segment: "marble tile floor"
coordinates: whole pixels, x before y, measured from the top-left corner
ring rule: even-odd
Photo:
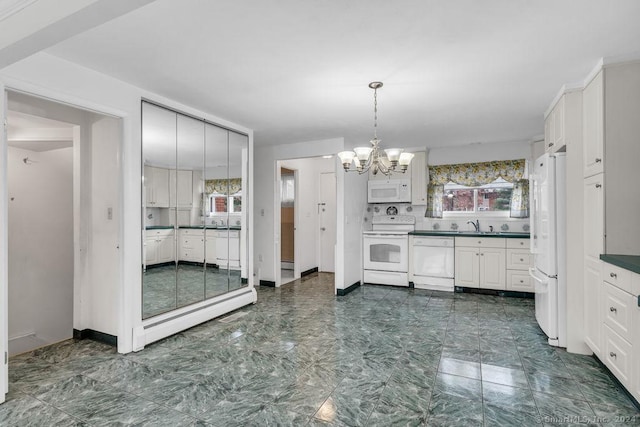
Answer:
[[[213,320],[151,345],[137,353],[118,355],[113,348],[95,342],[70,340],[9,359],[10,390],[7,402],[0,406],[0,426],[95,426],[130,425],[172,426],[511,426],[580,424],[601,425],[640,425],[640,413],[592,357],[575,355],[548,346],[535,321],[532,300],[465,294],[452,294],[379,286],[363,286],[343,298],[333,296],[333,275],[316,273],[279,288],[258,288],[259,304],[241,309],[247,314],[228,324]]]

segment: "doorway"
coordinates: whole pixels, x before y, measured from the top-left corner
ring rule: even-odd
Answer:
[[[333,272],[335,268],[335,250],[337,234],[335,159],[328,157],[311,157],[306,158],[276,161],[276,184],[274,224],[275,232],[279,238],[274,243],[276,287],[319,271]],[[292,232],[293,239],[289,238]],[[291,241],[293,245],[291,252]]]
[[[11,109],[12,96],[9,96],[10,107],[7,113],[7,182],[9,199],[8,212],[8,349],[9,357],[71,338],[73,334],[73,285],[74,263],[73,222],[73,124],[25,113]]]

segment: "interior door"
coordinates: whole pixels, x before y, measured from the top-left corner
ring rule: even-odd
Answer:
[[[319,270],[323,272],[335,272],[335,264],[336,226],[336,176],[334,172],[320,174],[320,189],[319,214],[320,236],[320,261]]]
[[[3,125],[0,134],[0,255],[0,346],[0,403],[5,402],[5,396],[8,391],[8,308],[7,302],[8,294],[8,207],[7,180],[7,95],[3,84],[0,82],[0,121]]]

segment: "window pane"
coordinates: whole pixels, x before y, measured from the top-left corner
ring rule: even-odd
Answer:
[[[477,208],[479,212],[484,211],[508,211],[510,208],[510,204],[512,188],[479,188],[477,191]]]
[[[450,212],[474,212],[474,189],[454,189],[452,190],[446,190],[443,199],[443,210]]]
[[[241,212],[242,201],[242,197],[240,196],[234,196],[233,198],[232,196],[233,202],[233,213],[234,211],[236,213]]]
[[[215,205],[214,209],[214,212],[219,213],[227,212],[227,198],[226,196],[223,196],[219,197],[215,197],[214,200]]]

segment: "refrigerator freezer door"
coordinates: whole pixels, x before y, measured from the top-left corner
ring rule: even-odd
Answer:
[[[546,154],[535,160],[534,173],[532,177],[533,191],[533,207],[532,211],[533,233],[531,241],[531,250],[534,256],[534,265],[539,271],[548,276],[553,276],[557,274],[556,244],[556,189],[555,158]]]
[[[535,268],[531,268],[529,273],[535,282],[535,313],[536,319],[540,327],[547,336],[549,344],[558,346],[558,298],[557,294],[558,290],[558,286],[557,279],[541,275]]]

